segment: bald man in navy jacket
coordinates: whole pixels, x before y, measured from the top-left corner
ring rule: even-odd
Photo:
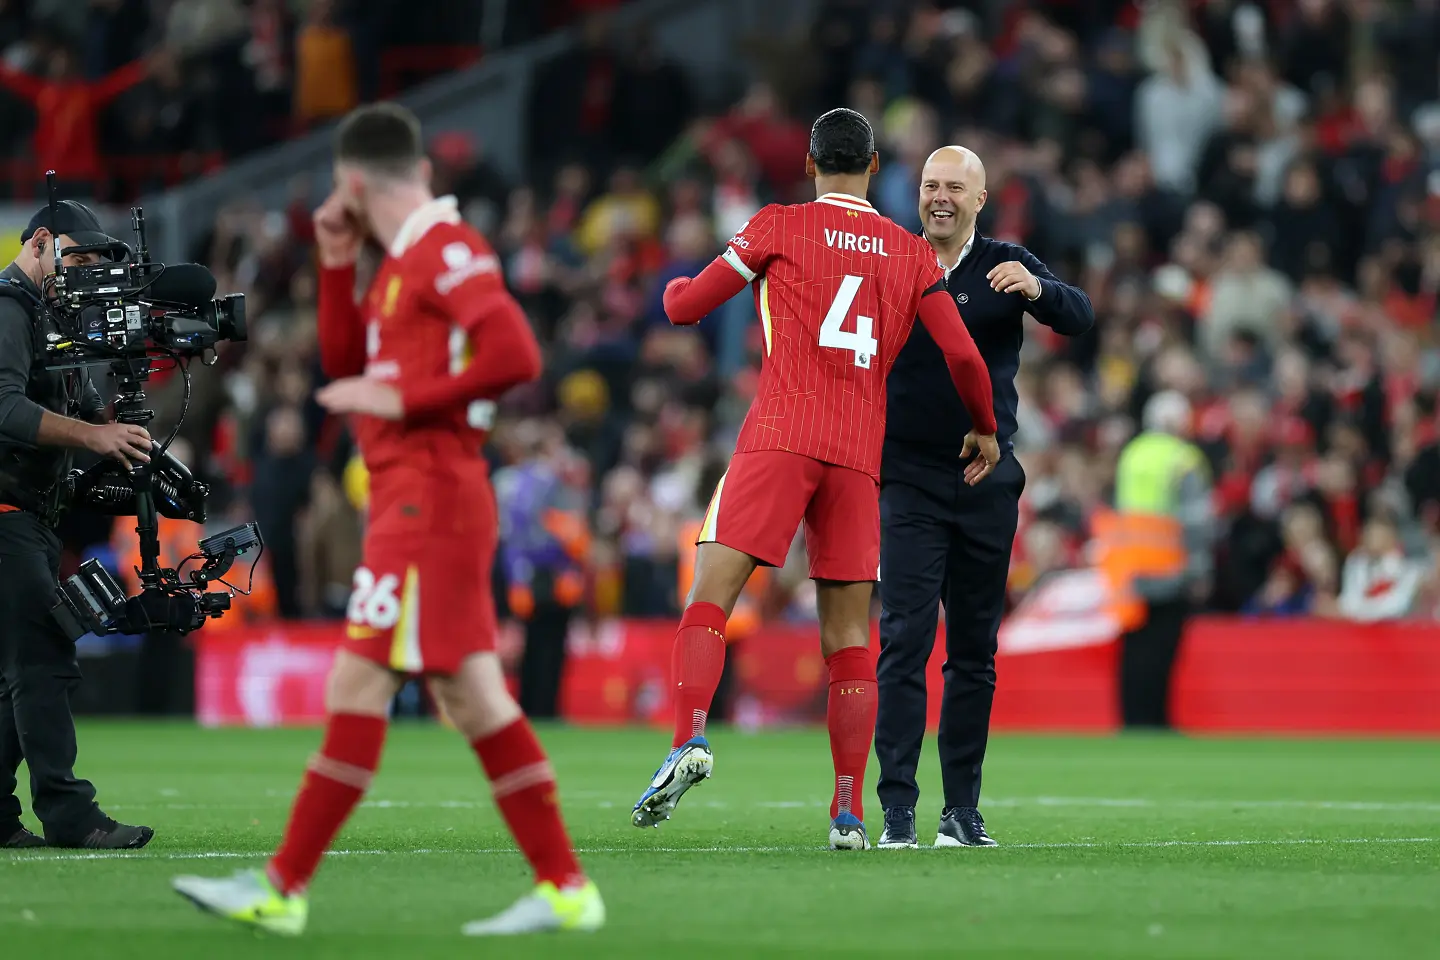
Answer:
[[[886,439],[882,464],[881,647],[878,664],[879,710],[875,743],[880,767],[879,798],[885,811],[885,826],[878,847],[901,848],[918,846],[915,812],[919,791],[915,776],[926,720],[925,666],[935,642],[939,604],[946,609],[944,686],[938,742],[945,798],[934,846],[993,846],[977,807],[995,683],[994,661],[1024,473],[1012,452],[1018,398],[1015,383],[1026,313],[1063,335],[1084,335],[1094,324],[1093,308],[1085,292],[1062,282],[1025,247],[978,235],[975,220],[986,202],[985,169],[977,156],[966,148],[950,146],[936,151],[923,167],[919,204],[924,231],[945,271],[945,282],[990,371],[1002,458],[992,475],[973,487],[965,483],[963,470],[969,418],[950,384],[943,356],[921,324],[916,324],[889,377]]]

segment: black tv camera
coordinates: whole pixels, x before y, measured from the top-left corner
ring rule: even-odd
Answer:
[[[55,272],[47,278],[38,308],[44,344],[44,366],[52,371],[106,365],[116,386],[115,421],[145,426],[154,419],[143,388],[157,361],[170,360],[180,369],[185,387],[181,421],[190,399],[188,362],[197,357],[212,365],[217,342],[246,340],[245,303],[241,293],[215,299],[216,280],[209,270],[198,264],[163,265],[149,258],[143,209],[131,210],[137,252],[117,242],[62,248],[54,243]],[[209,584],[222,580],[238,557],[253,554],[251,571],[264,548],[258,525],[250,522],[199,541],[199,550],[174,570],[159,566],[158,516],[204,522],[209,488],[167,450],[179,427],[168,438],[152,447],[150,462],[128,470],[115,460],[105,460],[88,469],[72,471],[64,483],[70,504],[112,516],[136,516],[140,551],[140,593],[129,598],[102,564],[90,558],[63,584],[52,614],[71,640],[89,633],[190,632],[230,610],[231,592],[209,591]],[[66,267],[63,256],[99,252],[107,261]],[[46,175],[53,223],[57,206],[53,171]],[[202,565],[182,577],[183,568],[194,560]]]
[[[43,316],[46,367],[62,369],[161,355],[189,359],[199,355],[207,363],[213,362],[213,347],[220,341],[244,341],[247,335],[244,294],[231,294],[215,300],[216,278],[204,265],[189,263],[167,265],[152,261],[148,255],[143,208],[132,208],[132,224],[139,246],[132,260],[128,246],[107,243],[71,246],[62,251],[55,243],[56,271],[48,278]],[[63,255],[102,253],[126,259],[64,267]]]

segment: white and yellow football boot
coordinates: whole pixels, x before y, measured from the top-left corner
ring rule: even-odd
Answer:
[[[598,889],[592,881],[586,881],[582,886],[561,889],[549,882],[542,883],[503,912],[491,918],[466,924],[461,931],[468,936],[499,936],[562,931],[594,932],[605,924],[606,910]]]
[[[208,913],[278,935],[297,936],[304,932],[308,917],[308,899],[302,895],[285,896],[279,892],[262,870],[244,870],[226,878],[207,878],[196,876],[178,876],[171,882],[174,890]]]

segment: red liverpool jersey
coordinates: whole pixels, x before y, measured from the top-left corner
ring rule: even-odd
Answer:
[[[452,198],[440,198],[418,209],[401,229],[357,308],[353,296],[354,268],[320,271],[320,344],[324,369],[331,378],[362,375],[394,385],[403,397],[404,417],[396,422],[363,415],[354,418],[353,429],[367,467],[374,473],[401,462],[427,469],[446,462],[477,461],[495,413],[495,400],[504,390],[539,374],[539,349],[523,312],[505,288],[498,259],[484,237],[460,220]]]
[[[878,476],[884,432],[886,401],[885,379],[910,332],[922,295],[944,275],[929,244],[878,213],[866,200],[834,192],[809,203],[766,206],[740,228],[722,257],[753,287],[757,311],[763,326],[765,352],[758,390],[738,438],[736,451],[785,450]]]

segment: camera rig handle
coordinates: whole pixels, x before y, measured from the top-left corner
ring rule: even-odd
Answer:
[[[129,472],[135,495],[134,502],[141,561],[139,576],[143,588],[160,587],[162,570],[159,564],[158,514],[154,497],[154,461],[147,464],[138,464]],[[155,412],[145,407],[147,400],[142,384],[150,375],[150,361],[148,357],[115,361],[112,365],[112,374],[115,378],[117,394],[114,404],[115,422],[145,426],[155,418]]]

